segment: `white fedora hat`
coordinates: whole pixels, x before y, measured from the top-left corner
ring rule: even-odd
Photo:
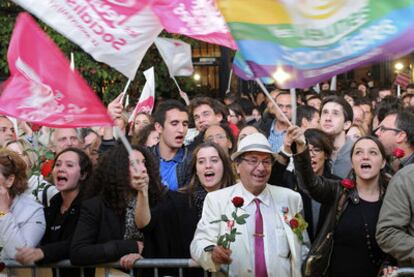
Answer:
[[[276,159],[277,153],[273,152],[270,145],[268,141],[264,135],[260,133],[253,133],[243,138],[240,142],[238,146],[237,151],[230,156],[233,161],[238,157],[243,154],[247,152],[259,152],[268,153],[275,157]]]

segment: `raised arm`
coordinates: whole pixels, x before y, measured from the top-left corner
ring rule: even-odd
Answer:
[[[336,195],[339,188],[338,181],[325,178],[322,176],[317,176],[313,171],[311,164],[311,160],[302,129],[296,126],[290,126],[286,136],[291,138],[292,144],[290,149],[293,153],[295,170],[299,187],[306,193],[315,200],[321,203],[328,204],[332,203]]]

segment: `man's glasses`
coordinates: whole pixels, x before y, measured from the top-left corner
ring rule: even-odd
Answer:
[[[375,134],[378,130],[381,132],[389,131],[393,131],[398,133],[404,131],[402,130],[397,128],[393,128],[387,127],[380,125],[382,126],[378,126],[374,131]]]
[[[271,167],[273,164],[275,162],[271,159],[261,160],[257,159],[253,159],[241,158],[241,160],[245,161],[248,165],[256,167],[257,167],[261,162],[264,167]]]

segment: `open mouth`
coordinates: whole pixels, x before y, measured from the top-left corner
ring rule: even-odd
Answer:
[[[215,173],[213,172],[206,172],[204,175],[204,176],[206,180],[206,181],[210,181],[213,180],[213,179],[215,175]]]
[[[63,181],[68,181],[68,179],[67,178],[62,176],[58,176],[57,179],[58,182]]]
[[[361,164],[360,168],[363,170],[368,170],[372,168],[373,167],[369,164],[363,163],[365,164]]]

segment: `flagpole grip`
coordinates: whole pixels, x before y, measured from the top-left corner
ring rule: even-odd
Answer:
[[[255,79],[259,86],[263,91],[267,97],[268,97],[271,102],[276,108],[281,115],[289,125],[290,126],[292,126],[293,125],[286,116],[276,103],[262,82],[259,78],[257,78]],[[293,113],[293,110],[292,111]]]

